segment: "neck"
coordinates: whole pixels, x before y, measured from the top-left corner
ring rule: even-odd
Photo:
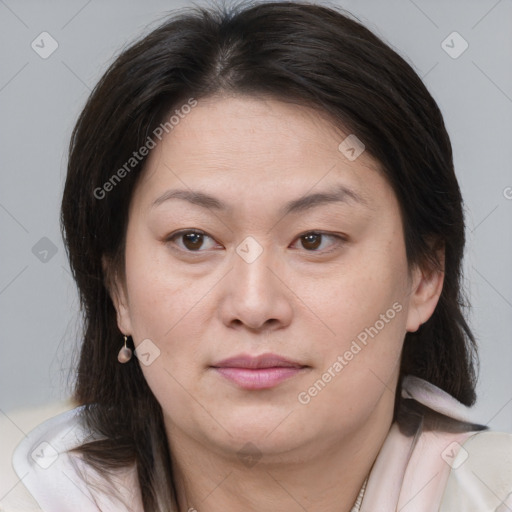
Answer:
[[[241,457],[238,451],[210,450],[173,424],[165,421],[172,457],[173,471],[179,512],[228,512],[242,510],[285,512],[350,512],[358,496],[359,492],[384,441],[391,425],[389,410],[383,416],[380,404],[365,423],[349,435],[338,435],[319,440],[286,453],[256,453],[253,458]]]

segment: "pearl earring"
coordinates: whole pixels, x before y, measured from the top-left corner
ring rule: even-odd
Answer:
[[[132,357],[132,350],[126,346],[127,341],[127,337],[125,334],[124,339],[124,345],[120,350],[118,354],[118,361],[121,363],[127,363]]]

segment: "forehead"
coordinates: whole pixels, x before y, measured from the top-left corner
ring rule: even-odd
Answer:
[[[136,200],[149,208],[167,189],[198,190],[210,191],[217,197],[230,197],[232,202],[249,201],[260,206],[268,202],[296,198],[308,192],[344,187],[365,201],[376,192],[385,196],[390,190],[376,161],[364,151],[353,160],[353,154],[346,152],[347,144],[354,146],[354,136],[339,129],[326,116],[311,108],[268,98],[241,96],[217,97],[198,100],[194,107],[181,110],[178,105],[174,110],[173,126],[149,154],[136,194]],[[358,153],[364,148],[355,141],[355,149]]]

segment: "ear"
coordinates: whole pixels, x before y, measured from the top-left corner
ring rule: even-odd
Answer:
[[[441,294],[444,280],[445,257],[444,248],[437,251],[436,255],[439,265],[434,268],[427,269],[416,266],[412,273],[412,283],[406,328],[408,332],[414,332],[431,317],[436,307]]]
[[[104,255],[102,257],[102,264],[104,276],[104,284],[108,291],[117,313],[117,323],[120,331],[127,336],[133,333],[127,294],[123,283],[115,270],[112,261]]]

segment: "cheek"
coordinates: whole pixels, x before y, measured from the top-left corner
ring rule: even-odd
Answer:
[[[399,369],[400,356],[406,329],[406,318],[408,296],[407,281],[407,263],[404,250],[398,249],[375,252],[369,250],[356,253],[334,279],[326,280],[318,297],[318,314],[330,329],[319,339],[322,355],[319,371],[329,383],[329,390],[317,401],[317,406],[324,404],[328,408],[332,400],[339,400],[341,396],[348,407],[357,408],[361,390],[366,389],[370,408],[386,388],[393,389],[391,384]]]
[[[386,326],[393,324],[403,327],[402,315],[397,315],[397,309],[406,310],[405,300],[407,295],[405,283],[406,277],[405,262],[383,254],[377,261],[362,257],[354,257],[352,264],[348,264],[336,277],[326,278],[322,286],[316,289],[312,288],[310,292],[311,298],[316,294],[315,304],[330,330],[331,334],[344,340],[354,337],[366,328],[373,326],[382,316],[391,317],[392,322],[386,322]],[[314,286],[319,287],[317,282]]]
[[[218,280],[218,276],[214,275],[193,278],[175,270],[169,268],[170,259],[163,248],[155,248],[153,240],[153,251],[146,251],[139,249],[145,244],[134,245],[127,250],[126,265],[127,284],[130,301],[130,317],[136,346],[143,340],[148,339],[157,346],[159,355],[149,366],[140,365],[146,380],[159,402],[169,410],[175,411],[187,406],[190,397],[184,389],[191,393],[197,393],[198,378],[205,355],[205,327],[211,318],[207,311],[209,297],[208,293]]]
[[[359,259],[358,267],[362,273],[356,273],[356,264],[336,280],[329,281],[319,303],[319,314],[332,331],[318,338],[319,363],[314,374],[309,378],[301,390],[300,403],[309,400],[308,411],[313,416],[331,419],[334,431],[344,425],[347,429],[351,428],[363,417],[369,417],[382,398],[391,406],[394,400],[395,380],[398,374],[402,346],[405,333],[406,311],[406,291],[403,285],[403,270],[395,270],[391,260],[380,259],[381,264],[372,265],[370,261]]]
[[[178,272],[170,271],[164,248],[156,244],[154,239],[144,240],[142,236],[138,237],[134,234],[127,239],[126,260],[126,278],[129,300],[130,317],[136,339],[150,338],[158,342],[166,338],[196,304],[201,296],[201,280],[196,281],[197,286],[190,286],[190,282]]]
[[[198,279],[192,287],[190,281],[178,273],[170,272],[164,258],[157,251],[147,252],[134,248],[127,252],[126,269],[128,292],[130,299],[130,317],[136,346],[143,340],[149,339],[157,348],[158,356],[147,365],[141,363],[141,368],[145,378],[156,399],[168,413],[181,414],[190,406],[190,393],[195,395],[200,351],[201,327],[205,324],[197,319],[200,308],[200,298],[207,292],[202,290],[206,283]]]

